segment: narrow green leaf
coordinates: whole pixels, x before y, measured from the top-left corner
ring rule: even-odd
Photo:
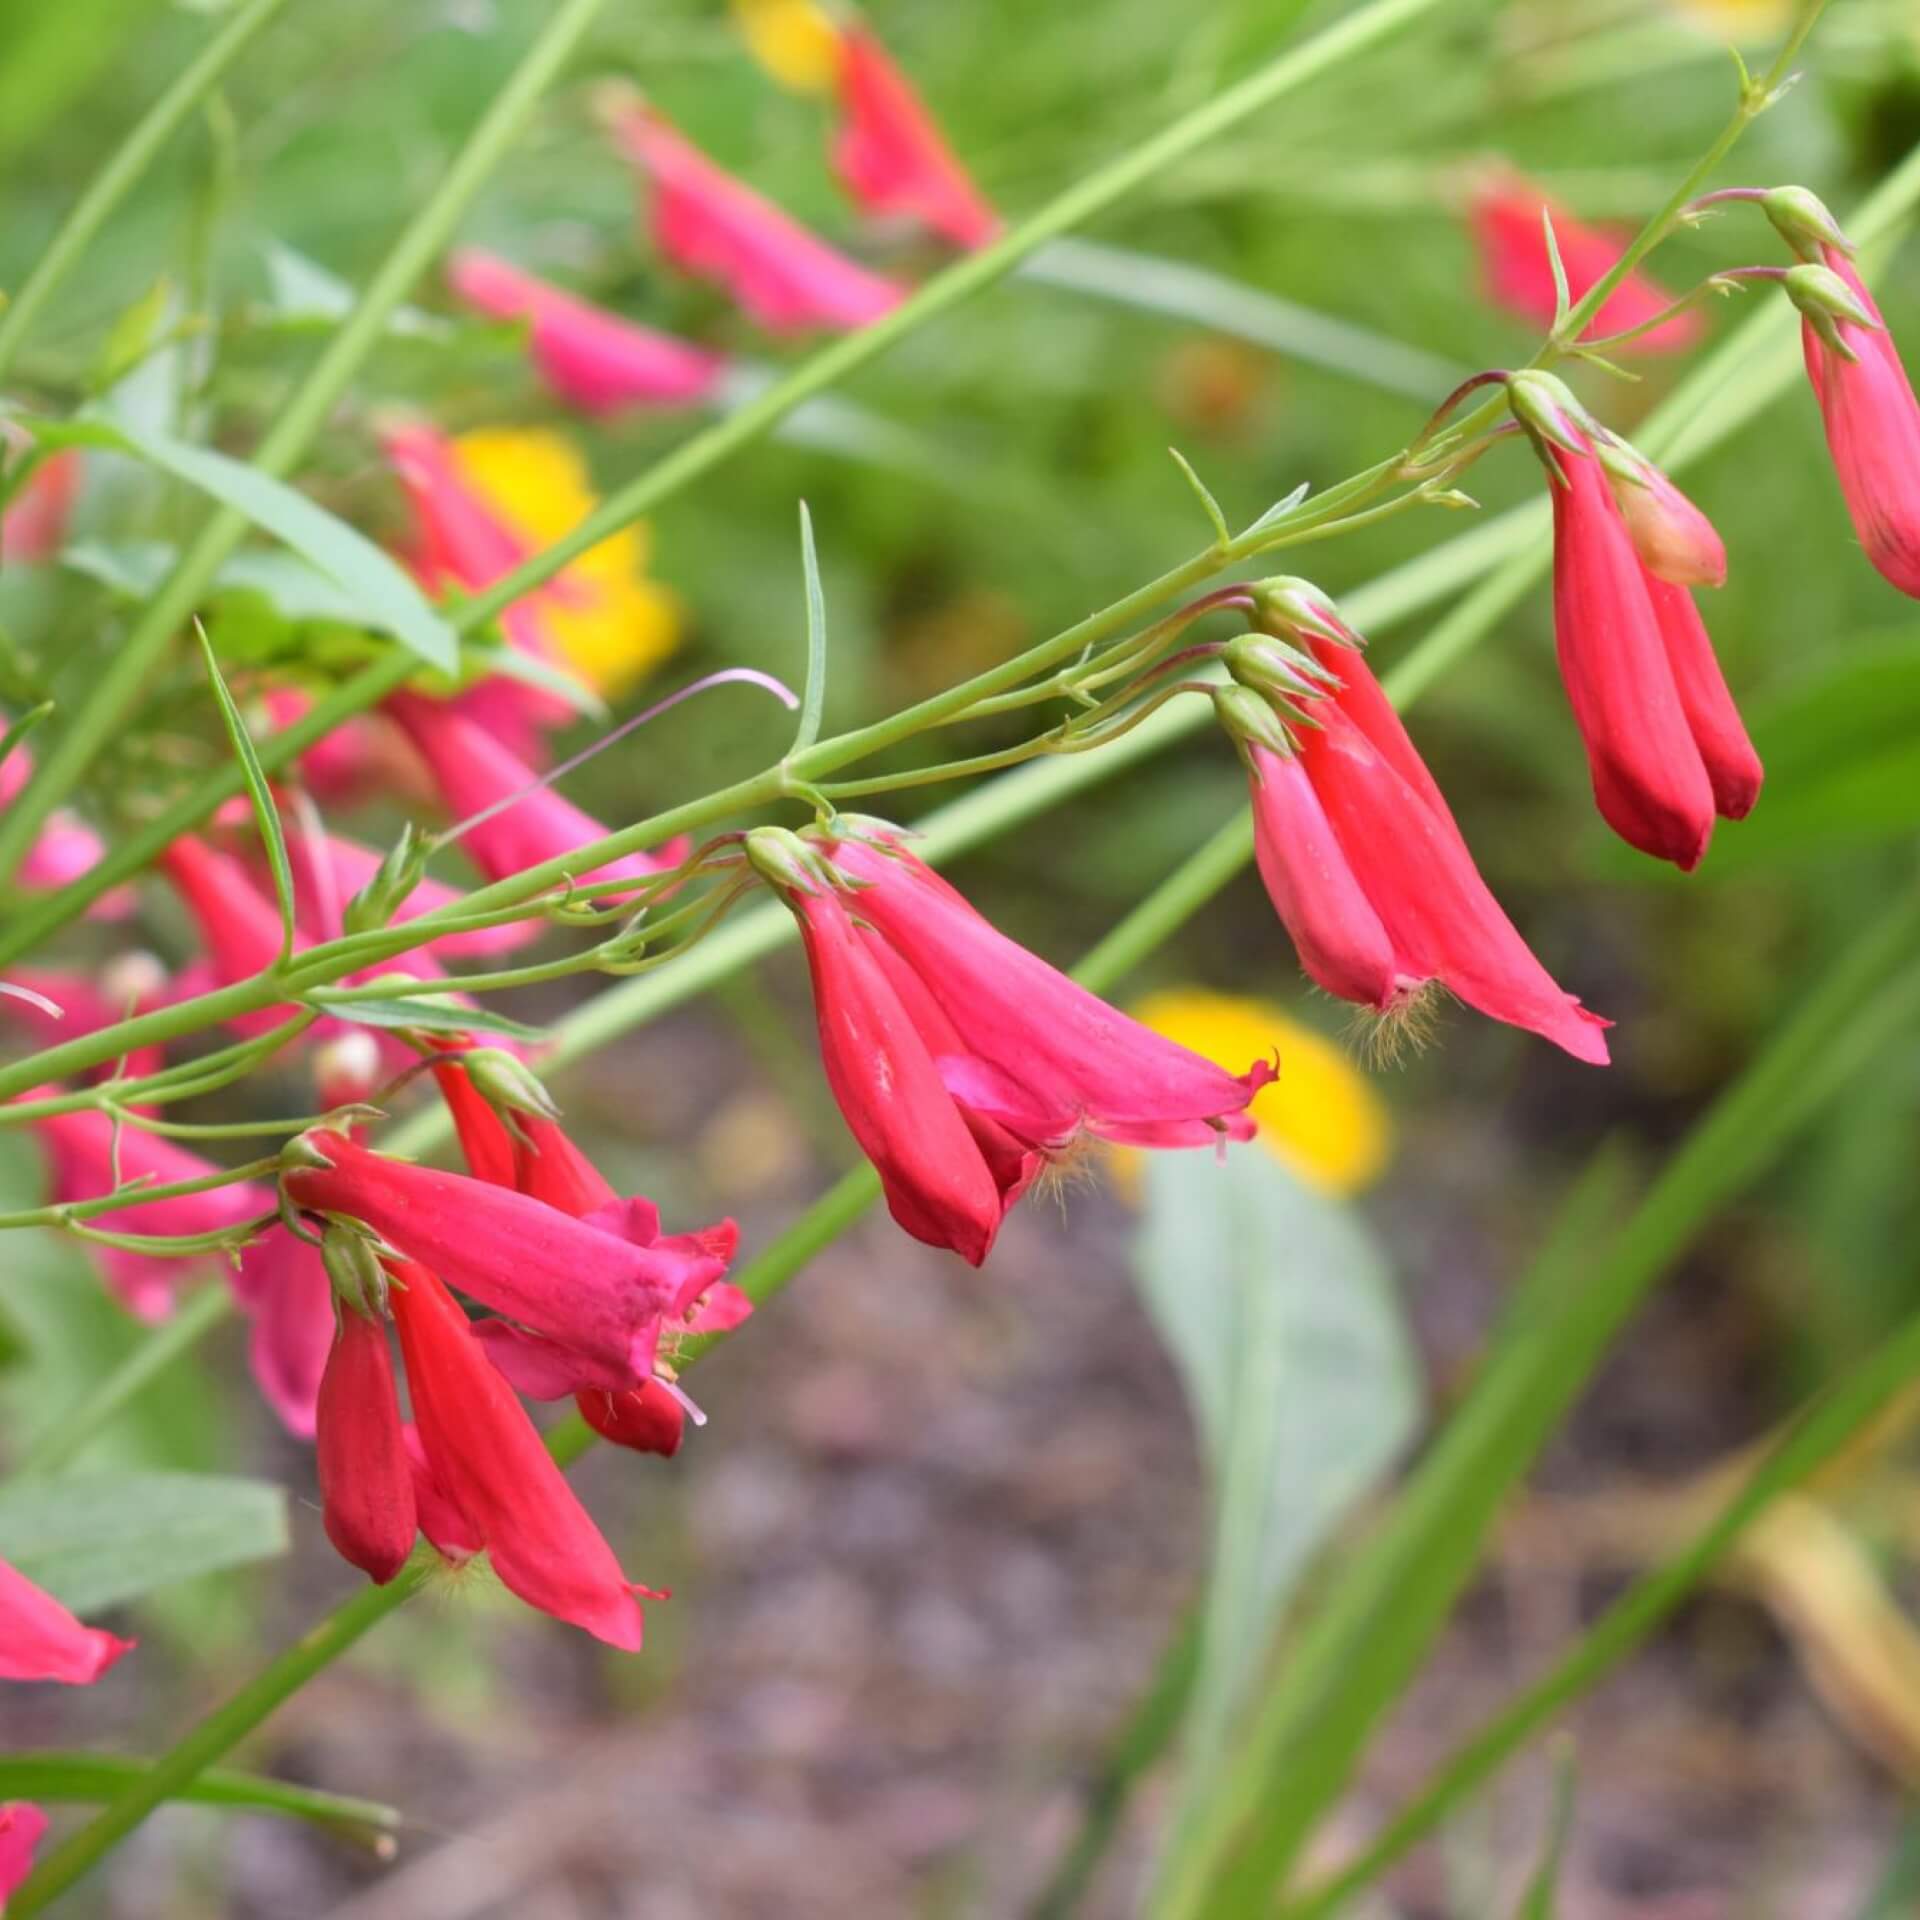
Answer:
[[[260,471],[209,449],[193,446],[123,416],[98,415],[63,421],[14,416],[43,448],[75,444],[106,447],[141,460],[202,491],[281,540],[348,596],[363,623],[389,634],[435,668],[452,673],[458,665],[457,639],[402,568],[369,540],[300,493]]]
[[[1216,1514],[1199,1675],[1187,1730],[1183,1809],[1204,1801],[1219,1757],[1299,1579],[1356,1502],[1376,1486],[1412,1433],[1420,1408],[1417,1373],[1383,1256],[1351,1210],[1309,1188],[1265,1153],[1231,1152],[1224,1164],[1200,1154],[1153,1156],[1146,1169],[1147,1205],[1135,1270],[1143,1298],[1182,1375],[1209,1465]]]
[[[282,942],[279,959],[283,966],[292,956],[297,938],[294,887],[283,827],[276,804],[244,720],[221,673],[205,627],[196,619],[194,624],[221,717],[241,769],[270,868],[282,923]]]
[[[382,1029],[442,1032],[488,1031],[526,1040],[543,1039],[543,1030],[480,1007],[448,1005],[431,998],[333,1000],[317,994],[303,1003],[335,1018]]]
[[[1223,548],[1231,544],[1232,534],[1225,517],[1217,501],[1180,450],[1170,446],[1168,452],[1179,468],[1202,507],[1203,512],[1214,530],[1217,542]]]
[[[0,1491],[0,1556],[81,1615],[98,1611],[183,1580],[281,1555],[288,1546],[285,1492],[273,1485],[245,1478],[166,1472],[64,1475],[16,1483]]]
[[[808,649],[806,678],[799,723],[790,753],[797,754],[812,746],[818,738],[822,724],[828,657],[825,601],[819,570],[809,510],[804,500],[798,506],[806,604]]]
[[[1543,205],[1541,211],[1543,233],[1555,290],[1555,307],[1553,330],[1556,335],[1570,312],[1571,298],[1568,277],[1558,244],[1550,209]]]
[[[171,303],[172,289],[164,275],[138,300],[121,312],[110,329],[88,383],[92,392],[100,393],[108,390],[145,358],[156,342]]]
[[[368,1844],[384,1855],[403,1820],[399,1809],[378,1801],[329,1793],[238,1770],[209,1769],[170,1798],[180,1802],[290,1816]],[[0,1755],[0,1800],[19,1799],[61,1803],[107,1802],[146,1771],[151,1763],[139,1757],[61,1751],[40,1751]]]
[[[1571,1830],[1576,1775],[1572,1742],[1566,1738],[1556,1743],[1552,1797],[1541,1857],[1522,1897],[1515,1920],[1554,1920],[1558,1905],[1557,1892],[1565,1849]]]

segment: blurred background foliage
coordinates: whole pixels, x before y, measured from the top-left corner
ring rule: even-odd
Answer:
[[[1363,329],[1320,365],[1210,325],[1067,289],[1031,270],[944,317],[654,518],[644,558],[663,660],[625,702],[723,664],[800,676],[805,648],[793,501],[810,502],[832,620],[829,728],[871,718],[1002,658],[1187,555],[1206,535],[1166,449],[1176,443],[1241,523],[1304,480],[1323,487],[1407,441],[1455,373],[1524,356],[1527,333],[1483,304],[1460,206],[1474,165],[1503,155],[1584,216],[1633,223],[1661,201],[1731,108],[1730,35],[1763,53],[1787,11],[1759,0],[1464,3],[1161,177],[1088,237],[1197,267]],[[1617,1021],[1615,1069],[1590,1075],[1512,1031],[1454,1013],[1432,1049],[1389,1068],[1343,1067],[1344,1013],[1307,991],[1254,880],[1242,878],[1125,989],[1239,1037],[1233,1003],[1192,1002],[1199,989],[1279,1007],[1328,1093],[1286,1138],[1350,1117],[1294,1168],[1362,1204],[1394,1255],[1432,1391],[1443,1405],[1571,1170],[1610,1134],[1654,1162],[1889,892],[1912,882],[1920,807],[1920,619],[1856,552],[1808,396],[1796,389],[1688,473],[1687,488],[1725,533],[1732,577],[1706,611],[1769,772],[1762,803],[1687,882],[1620,849],[1593,814],[1538,589],[1422,703],[1414,729],[1494,889],[1558,978]],[[1101,1350],[1082,1305],[1033,1306],[1044,1289],[1123,1287],[1119,1200],[1092,1196],[1022,1231],[1005,1298],[942,1276],[883,1232],[848,1244],[849,1280],[810,1281],[764,1316],[705,1448],[734,1458],[703,1496],[679,1475],[622,1476],[622,1525],[682,1601],[656,1612],[648,1658],[619,1668],[481,1615],[494,1665],[431,1613],[406,1618],[302,1714],[290,1765],[407,1802],[404,1761],[366,1762],[365,1713],[424,1765],[448,1730],[485,1749],[506,1708],[551,1683],[543,1755],[618,1704],[675,1738],[748,1696],[689,1695],[682,1641],[707,1605],[742,1634],[769,1633],[738,1561],[793,1548],[783,1491],[831,1538],[919,1500],[937,1516],[929,1566],[947,1564],[980,1516],[938,1531],[939,1484],[894,1485],[868,1428],[915,1339],[958,1340],[974,1396],[941,1417],[1043,1433],[1047,1394],[1091,1391],[1048,1340]],[[324,328],[329,280],[355,286],[433,182],[546,9],[535,0],[339,0],[288,10],[127,205],[39,330],[17,389],[52,410],[99,392],[242,453]],[[1554,1468],[1579,1493],[1681,1479],[1757,1433],[1920,1303],[1920,1048],[1908,1035],[1709,1237]],[[938,264],[908,240],[858,231],[826,172],[820,103],[772,83],[715,4],[616,6],[480,201],[465,236],[618,309],[773,369],[798,357],[650,258],[627,169],[593,123],[592,86],[628,77],[712,153],[822,231],[906,278]],[[1244,70],[1274,43],[1264,0],[1033,7],[1013,0],[874,0],[867,12],[995,203],[1017,215]],[[785,961],[588,1066],[568,1093],[614,1178],[773,1230],[849,1152],[818,1084],[796,974]],[[0,283],[17,283],[116,134],[204,39],[206,9],[136,0],[0,3]],[[300,480],[335,511],[391,541],[405,519],[373,430],[395,408],[446,426],[560,432],[603,492],[679,441],[687,419],[559,420],[511,330],[458,317],[430,285],[373,358]],[[968,860],[961,881],[1007,930],[1059,961],[1087,947],[1238,804],[1240,773],[1217,739],[1198,737]],[[1834,0],[1799,89],[1743,143],[1724,180],[1803,181],[1843,211],[1920,140],[1920,18],[1910,0]],[[1145,1475],[1171,1509],[1148,1602],[1099,1614],[1128,1554],[1084,1542],[1093,1569],[1034,1605],[1069,1615],[1011,1665],[1044,1677],[1075,1629],[1111,1654],[1112,1673],[1013,1766],[1042,1805],[1134,1693],[1202,1555],[1185,1440]],[[135,1711],[159,1728],[248,1664],[335,1577],[306,1550],[286,1569],[172,1591],[151,1622]],[[1067,1813],[1036,1834],[999,1793],[958,1817],[932,1792],[887,1816],[936,1836],[846,1910],[1015,1911]],[[569,791],[609,822],[631,819],[777,755],[783,717],[724,693],[686,707],[580,773]],[[166,1824],[141,1842],[186,1892],[116,1882],[82,1913],[326,1912],[346,1869]],[[233,1466],[232,1425],[296,1487],[305,1466],[269,1436],[220,1355],[176,1372],[103,1447],[164,1466]],[[130,615],[96,570],[0,584],[0,625],[68,690]],[[88,1294],[42,1287],[4,1403],[27,1429],[130,1336]],[[106,825],[137,819],[153,782],[218,751],[187,660],[152,690],[150,748],[117,758],[85,798]],[[179,538],[198,505],[100,459],[74,536],[112,549]],[[1337,595],[1462,528],[1437,510],[1301,556]],[[1777,253],[1763,224],[1737,211],[1663,247],[1654,268],[1669,286]],[[1180,1423],[1134,1307],[1115,1305],[1133,1341],[1094,1394],[1164,1439]],[[834,1710],[791,1700],[785,1764],[804,1771],[847,1713],[888,1710],[863,1670]],[[1579,369],[1583,395],[1626,434],[1685,369],[1651,359],[1631,386]],[[103,1701],[7,1702],[30,1742],[124,1732]],[[589,1892],[539,1913],[763,1911],[694,1879],[656,1907]],[[288,644],[284,614],[241,596],[215,622],[229,659]],[[1881,288],[1894,333],[1920,349],[1920,247],[1904,246]],[[1535,464],[1514,449],[1483,461],[1469,484],[1491,511],[1537,491]],[[816,1567],[794,1576],[830,1641],[867,1616]],[[789,1377],[785,1345],[839,1387],[766,1413],[751,1383]],[[1915,1491],[1902,1480],[1860,1524],[1902,1566]],[[1125,1428],[1092,1419],[1090,1486],[1129,1470]],[[771,1824],[822,1806],[754,1777],[740,1792]],[[1023,1499],[1018,1463],[995,1459],[954,1500]],[[505,483],[531,487],[546,443],[506,441]],[[985,727],[923,743],[929,758],[1012,740]],[[1664,1539],[1656,1515],[1629,1523],[1631,1563]],[[838,1780],[840,1811],[871,1813],[875,1784]],[[1507,1668],[1455,1650],[1470,1690]],[[1568,1913],[1654,1912],[1587,1894]],[[1419,637],[1416,625],[1380,639],[1382,668]],[[932,1662],[965,1630],[925,1626]],[[1890,1802],[1852,1822],[1884,1840]],[[1920,1780],[1920,1742],[1890,1770]]]

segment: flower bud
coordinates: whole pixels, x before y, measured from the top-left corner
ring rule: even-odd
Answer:
[[[345,906],[342,923],[345,933],[357,934],[388,926],[424,877],[428,848],[426,840],[410,822],[405,825],[395,846],[384,858],[373,877]]]
[[[1819,262],[1828,247],[1850,257],[1854,249],[1832,214],[1818,198],[1804,187],[1791,185],[1774,188],[1761,200],[1762,209],[1785,241],[1803,261]]]
[[[1726,578],[1727,563],[1724,545],[1711,522],[1662,471],[1622,441],[1613,440],[1598,446],[1600,461],[1640,562],[1654,576],[1677,586],[1722,586]]]
[[[330,1223],[321,1235],[321,1258],[336,1299],[348,1310],[367,1318],[383,1318],[386,1310],[388,1280],[370,1236],[357,1228]]]
[[[1880,321],[1836,272],[1823,265],[1805,264],[1788,270],[1782,282],[1789,297],[1821,339],[1841,358],[1851,363],[1857,357],[1838,329],[1841,321],[1877,332],[1882,330]]]
[[[1303,697],[1317,697],[1337,682],[1312,656],[1271,635],[1250,633],[1237,636],[1224,647],[1222,658],[1233,678],[1240,686],[1284,703]]]
[[[1243,686],[1216,688],[1212,696],[1217,718],[1243,759],[1247,759],[1250,747],[1258,746],[1284,758],[1290,758],[1296,750],[1295,742],[1280,714],[1265,696]]]
[[[1296,576],[1278,576],[1253,584],[1254,624],[1261,633],[1300,645],[1313,637],[1358,648],[1365,643],[1340,615],[1334,602],[1315,583]]]
[[[1564,383],[1552,375],[1532,369],[1515,373],[1506,384],[1507,401],[1514,418],[1537,441],[1543,440],[1572,453],[1585,453],[1588,421],[1585,409]]]
[[[500,1048],[484,1047],[464,1052],[459,1061],[474,1086],[496,1110],[504,1114],[522,1113],[557,1122],[561,1112],[537,1077],[520,1059]]]
[[[842,884],[827,862],[798,835],[784,828],[764,827],[751,830],[744,839],[748,861],[761,876],[781,891],[811,894],[838,889]]]

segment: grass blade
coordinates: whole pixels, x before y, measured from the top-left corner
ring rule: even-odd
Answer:
[[[294,889],[282,822],[271,790],[243,718],[220,671],[212,645],[203,625],[196,619],[195,628],[224,726],[240,766],[269,865],[282,921],[282,944],[278,962],[283,966],[292,958],[297,937]]]
[[[821,735],[828,658],[825,598],[820,576],[810,513],[804,500],[798,505],[807,621],[807,672],[798,728],[790,752],[797,755],[813,745]]]

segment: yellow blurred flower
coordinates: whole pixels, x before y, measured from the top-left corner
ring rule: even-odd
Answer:
[[[834,90],[840,65],[840,33],[831,15],[813,0],[732,0],[735,21],[752,55],[778,83],[798,93],[823,94]]]
[[[1129,1010],[1145,1025],[1234,1073],[1243,1072],[1251,1060],[1280,1052],[1280,1077],[1257,1093],[1249,1109],[1259,1124],[1257,1141],[1303,1180],[1333,1195],[1350,1196],[1374,1183],[1392,1156],[1392,1128],[1388,1110],[1370,1083],[1339,1046],[1266,1001],[1217,994],[1196,988],[1175,988],[1149,995]]]
[[[1701,27],[1736,41],[1747,42],[1785,32],[1795,11],[1796,0],[1672,0],[1677,11]]]
[[[565,567],[541,603],[541,624],[573,672],[597,691],[612,697],[645,675],[675,650],[682,632],[679,602],[669,590],[646,577],[650,530],[637,523],[595,546]],[[461,477],[506,526],[535,550],[571,531],[598,504],[581,454],[560,435],[538,428],[493,428],[464,433],[452,443]]]

